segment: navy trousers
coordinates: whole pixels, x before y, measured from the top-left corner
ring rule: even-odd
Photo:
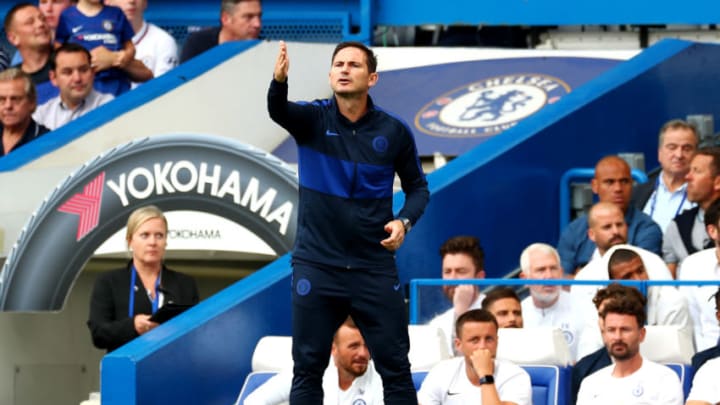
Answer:
[[[385,403],[389,405],[418,405],[407,356],[409,351],[408,324],[403,292],[398,279],[396,268],[376,269],[345,269],[294,262],[293,266],[292,297],[292,320],[294,373],[290,399],[290,405],[318,405],[323,403],[322,376],[328,364],[333,337],[336,331],[350,314],[365,340],[376,368],[383,381]]]

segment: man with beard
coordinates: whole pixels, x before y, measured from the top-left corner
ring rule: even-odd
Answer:
[[[470,279],[485,279],[484,262],[484,253],[478,239],[472,236],[456,236],[447,240],[440,248],[440,253],[442,260],[442,280]],[[450,353],[454,353],[454,327],[456,319],[468,310],[480,308],[484,296],[476,285],[446,285],[442,287],[443,293],[452,303],[453,307],[432,319],[429,325],[440,329],[444,332]]]
[[[498,287],[489,292],[482,301],[482,308],[493,314],[497,320],[499,328],[523,328],[523,319],[520,299],[514,289],[507,287]]]
[[[331,350],[331,361],[323,376],[323,389],[324,395],[323,404],[342,405],[349,405],[361,403],[369,405],[383,405],[383,385],[380,377],[375,370],[370,358],[369,352],[364,340],[352,318],[348,317],[335,334]],[[288,402],[292,381],[292,369],[280,373],[270,379],[250,394],[241,405],[275,405]]]
[[[614,363],[590,375],[582,381],[578,396],[577,405],[633,404],[683,405],[683,390],[678,377],[670,368],[643,358],[639,351],[640,343],[645,339],[645,308],[642,302],[629,296],[607,301],[600,315],[603,321],[603,340]]]
[[[703,220],[705,212],[712,203],[720,197],[720,148],[711,147],[699,149],[690,162],[690,171],[687,175],[687,196],[688,200],[697,204],[694,208],[687,210],[673,219],[667,229],[663,242],[663,257],[674,276],[677,266],[688,256],[703,249],[712,248],[715,242],[709,237]]]
[[[582,336],[584,322],[583,318],[588,311],[592,312],[589,302],[574,302],[570,293],[563,290],[557,285],[534,285],[529,285],[530,295],[522,301],[522,309],[525,327],[549,326],[561,329],[569,348],[574,363],[577,359],[577,353],[578,343]],[[519,277],[530,280],[542,280],[563,279],[563,273],[557,251],[551,246],[543,243],[535,243],[528,246],[522,253],[520,257],[520,264],[522,271]]]

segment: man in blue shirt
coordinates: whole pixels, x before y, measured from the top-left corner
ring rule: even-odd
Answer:
[[[627,243],[646,249],[661,256],[662,242],[662,232],[657,224],[647,215],[629,204],[632,191],[632,181],[629,164],[617,156],[607,156],[599,161],[595,168],[595,175],[591,182],[592,191],[597,195],[600,202],[609,202],[618,206],[623,211],[627,228]],[[595,244],[588,236],[588,223],[587,216],[583,216],[570,223],[562,233],[557,248],[561,258],[562,266],[566,274],[574,274],[591,260],[596,248]]]

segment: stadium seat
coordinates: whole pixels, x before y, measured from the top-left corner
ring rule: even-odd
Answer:
[[[452,357],[448,351],[448,347],[445,336],[441,329],[432,327],[428,325],[409,325],[408,329],[410,342],[410,349],[408,355],[412,371],[427,371],[434,365],[440,361]]]
[[[665,363],[663,364],[675,371],[679,378],[683,388],[684,397],[686,398],[689,394],[692,385],[692,381],[694,374],[694,370],[690,365],[678,363]]]
[[[256,371],[250,373],[246,378],[236,403],[241,405],[247,396],[273,376],[277,373],[274,371]]]
[[[412,373],[412,377],[413,381],[416,391],[419,390],[428,372],[426,371],[413,371]]]
[[[694,354],[692,336],[680,330],[678,325],[648,325],[646,328],[646,335],[644,340],[640,346],[640,351],[642,355],[652,361],[659,363],[679,363],[689,365]]]
[[[516,364],[537,365],[554,365],[563,367],[569,365],[571,361],[570,350],[561,330],[550,327],[533,327],[531,328],[499,328],[498,333],[498,341],[497,358],[507,360]]]
[[[561,367],[550,365],[520,365],[530,375],[532,387],[532,401],[533,405],[561,405],[567,403],[570,377],[570,367]]]
[[[292,338],[289,336],[265,336],[260,339],[257,344],[253,353],[252,360],[252,371],[278,371],[286,369],[290,369],[293,367],[292,352]]]

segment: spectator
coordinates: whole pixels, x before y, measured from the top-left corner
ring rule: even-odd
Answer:
[[[680,286],[680,290],[685,295],[694,324],[693,330],[696,350],[701,352],[717,345],[720,337],[720,329],[718,325],[717,310],[711,299],[716,292],[716,286],[706,285],[704,286]],[[704,216],[704,220],[708,234],[715,243],[715,247],[696,252],[685,259],[678,271],[678,280],[720,280],[720,267],[718,263],[718,256],[720,252],[720,200],[716,200],[707,209]]]
[[[489,292],[482,301],[482,308],[494,315],[497,321],[499,328],[523,328],[523,319],[520,299],[514,289],[507,287],[498,287]]]
[[[607,301],[600,315],[603,321],[603,338],[606,348],[614,363],[588,376],[582,381],[578,395],[577,405],[610,404],[656,404],[683,405],[683,391],[678,377],[670,368],[643,358],[638,347],[645,337],[645,309],[642,302],[629,296],[621,298]]]
[[[262,6],[260,0],[221,0],[220,27],[211,28],[192,33],[187,37],[180,56],[180,62],[182,63],[220,44],[231,41],[258,39],[261,29]]]
[[[45,17],[45,21],[49,28],[51,33],[51,42],[54,38],[55,32],[56,31],[60,15],[64,9],[75,3],[75,1],[69,0],[38,0],[38,8]],[[17,51],[14,55],[11,63],[13,66],[21,64],[23,61],[22,55]]]
[[[150,331],[159,325],[150,318],[159,308],[171,303],[188,305],[197,303],[199,299],[196,283],[192,277],[168,269],[163,263],[167,239],[167,221],[163,213],[156,206],[146,206],[137,209],[130,214],[127,223],[126,239],[132,258],[125,267],[103,273],[97,277],[91,296],[89,319],[87,323],[91,333],[93,344],[100,349],[105,349],[109,352]]]
[[[356,404],[377,405],[383,405],[383,387],[381,378],[374,368],[368,349],[362,336],[352,319],[349,317],[340,327],[334,336],[331,351],[331,361],[323,376],[323,404],[330,405],[352,405]],[[286,403],[289,399],[292,382],[292,374],[291,370],[280,372],[250,394],[241,405],[275,405]]]
[[[705,212],[712,202],[720,197],[720,148],[712,147],[699,149],[690,162],[690,170],[687,176],[687,190],[688,200],[697,204],[695,207],[682,213],[673,220],[668,227],[663,240],[663,257],[674,276],[678,265],[687,257],[700,250],[714,247],[714,241],[708,237],[703,220]]]
[[[0,73],[0,129],[2,133],[2,150],[0,150],[0,156],[5,156],[13,150],[48,132],[47,128],[36,123],[32,118],[32,114],[36,107],[36,101],[37,95],[31,79],[27,74],[16,68],[10,68]]]
[[[424,380],[418,393],[418,404],[423,405],[439,405],[479,403],[486,404],[512,404],[519,405],[532,404],[532,391],[530,377],[523,369],[511,363],[496,359],[498,339],[498,325],[493,315],[484,309],[473,309],[460,316],[456,323],[456,336],[454,343],[460,356],[440,362],[431,369]]]
[[[442,280],[471,279],[485,279],[484,262],[484,252],[477,238],[470,236],[456,236],[447,240],[440,248],[440,255],[442,259]],[[442,287],[443,293],[452,303],[452,308],[432,319],[429,325],[441,329],[445,334],[446,340],[449,344],[450,353],[453,353],[454,343],[454,325],[457,318],[468,310],[480,308],[484,296],[476,285],[446,285]]]
[[[665,123],[660,131],[659,137],[658,160],[661,167],[661,171],[649,177],[648,181],[635,187],[632,196],[632,203],[635,207],[651,217],[660,227],[664,233],[667,229],[670,221],[683,211],[691,208],[695,205],[687,199],[687,186],[686,177],[690,168],[690,161],[699,143],[698,135],[694,126],[682,120],[676,119]]]
[[[144,18],[144,13],[147,6],[147,0],[106,0],[105,4],[115,6],[121,8],[134,29],[135,33],[132,39],[136,51],[135,58],[139,60],[148,68],[152,71],[154,77],[158,77],[178,65],[178,48],[175,39],[167,32],[155,25],[147,22]],[[135,88],[141,83],[133,82],[131,87]]]
[[[534,285],[529,285],[530,295],[522,301],[522,310],[526,327],[550,326],[561,330],[568,345],[573,362],[577,360],[578,344],[583,334],[584,318],[588,311],[592,312],[589,302],[573,302],[571,294],[557,285]],[[521,277],[530,280],[542,280],[563,279],[563,274],[558,253],[552,246],[541,243],[533,243],[523,250],[520,257]]]
[[[706,361],[713,358],[720,357],[720,340],[718,340],[718,344],[715,346],[702,351],[697,352],[692,359],[692,366],[694,370],[698,370]],[[720,323],[720,286],[713,296],[715,302],[716,316],[718,323]]]
[[[119,8],[112,6],[105,6],[101,0],[79,0],[76,6],[71,6],[64,10],[60,17],[55,40],[58,45],[67,42],[76,43],[81,45],[90,51],[92,58],[92,66],[96,73],[94,86],[98,91],[116,96],[130,90],[130,81],[143,82],[152,79],[152,72],[141,62],[135,59],[135,50],[132,40],[134,33],[132,27],[123,13]]]
[[[720,357],[710,360],[697,370],[693,378],[692,387],[687,399],[686,405],[715,405],[720,403],[720,384],[718,384],[718,376],[720,373]]]
[[[50,100],[38,108],[33,116],[35,120],[51,130],[56,129],[113,99],[113,95],[100,93],[93,89],[94,73],[91,67],[91,57],[89,52],[79,44],[67,43],[57,49],[51,59],[51,67],[50,78],[53,84],[59,88],[60,95]]]
[[[595,175],[591,182],[592,191],[597,194],[600,202],[609,202],[618,206],[624,214],[624,218],[628,228],[628,243],[641,247],[657,254],[661,254],[662,232],[656,223],[648,216],[630,205],[630,197],[632,190],[632,179],[629,165],[622,159],[616,156],[607,156],[599,161],[595,168]],[[590,261],[596,246],[594,242],[588,238],[588,220],[587,215],[573,220],[562,233],[558,245],[558,250],[561,260],[562,267],[566,273],[573,274]]]
[[[22,64],[13,65],[29,75],[36,88],[38,105],[41,105],[58,94],[58,89],[52,85],[49,78],[50,64],[50,58],[52,50],[52,36],[43,14],[37,7],[29,3],[19,3],[12,7],[5,16],[4,26],[8,42],[17,48],[18,52],[22,57]]]
[[[605,346],[608,343],[602,339],[603,346],[596,351],[588,355],[583,357],[572,367],[571,372],[570,405],[575,405],[578,393],[582,380],[589,375],[603,368],[612,364],[612,362]],[[605,305],[609,300],[620,298],[627,296],[631,296],[645,305],[646,300],[639,290],[635,288],[621,285],[617,283],[612,283],[606,287],[598,290],[593,300],[598,313],[601,313]],[[594,328],[599,332],[603,330],[603,318],[597,317],[597,324],[588,326],[589,330]],[[600,327],[597,330],[596,326]]]

